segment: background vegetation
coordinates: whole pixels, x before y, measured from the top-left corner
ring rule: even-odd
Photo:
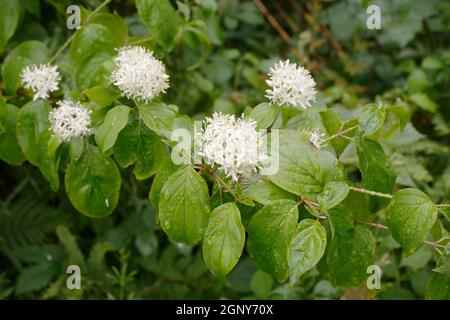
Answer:
[[[450,168],[449,155],[450,133],[450,3],[444,0],[314,1],[187,0],[171,1],[177,15],[161,18],[152,26],[145,25],[138,15],[134,1],[112,0],[101,12],[118,13],[123,19],[108,26],[111,33],[97,39],[88,46],[96,56],[90,60],[74,61],[71,47],[60,55],[59,66],[71,82],[65,90],[72,96],[82,99],[86,97],[101,104],[101,98],[83,90],[101,84],[100,75],[110,72],[109,53],[105,48],[109,36],[119,37],[123,22],[131,42],[143,44],[153,49],[165,62],[171,78],[171,87],[163,101],[180,107],[180,113],[200,120],[215,111],[239,114],[264,101],[265,80],[269,67],[280,59],[289,58],[310,70],[319,87],[318,107],[333,109],[344,120],[358,118],[363,106],[373,101],[393,106],[376,138],[382,143],[396,173],[398,186],[416,188],[426,192],[436,204],[450,201]],[[76,212],[62,187],[55,192],[36,166],[19,159],[22,151],[12,149],[9,124],[0,123],[0,195],[0,299],[37,298],[133,299],[232,298],[308,299],[366,298],[397,299],[450,298],[449,270],[439,273],[433,272],[439,251],[444,251],[446,242],[424,245],[410,257],[403,258],[399,246],[388,231],[375,226],[372,230],[376,239],[376,261],[383,271],[381,291],[367,291],[364,286],[350,289],[332,285],[329,278],[318,272],[321,265],[305,274],[296,285],[277,284],[270,275],[260,270],[245,252],[234,270],[222,281],[212,275],[203,261],[201,249],[169,241],[157,222],[153,199],[149,202],[149,192],[154,178],[136,180],[131,168],[121,169],[122,183],[118,207],[111,216],[101,219],[92,219]],[[75,31],[66,29],[66,7],[74,3],[83,6],[83,18],[100,5],[101,1],[39,0],[20,0],[17,27],[11,31],[4,24],[0,30],[0,58],[2,62],[1,103],[20,107],[30,101],[30,94],[6,81],[9,70],[21,66],[17,61],[11,62],[10,53],[22,42],[34,39],[45,44],[52,56]],[[65,267],[70,263],[82,266],[82,290],[67,290]],[[369,4],[379,4],[382,11],[382,30],[366,29],[366,9]],[[361,181],[361,175],[354,153],[348,152],[339,159],[345,163],[346,174],[354,181]],[[449,216],[444,211],[431,231],[435,240],[448,236]],[[348,202],[365,202],[355,215],[371,220],[366,199],[356,196]],[[0,23],[15,13],[5,9],[16,1],[0,0]],[[440,277],[439,294],[427,293],[431,276]],[[294,125],[298,114],[285,113]],[[385,223],[382,215],[373,224]]]

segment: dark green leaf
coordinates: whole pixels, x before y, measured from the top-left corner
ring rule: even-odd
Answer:
[[[428,196],[419,190],[407,188],[396,192],[387,210],[386,214],[387,224],[390,229],[395,240],[400,243],[403,249],[403,255],[408,256],[414,253],[422,244],[427,238],[437,218],[437,209]]]
[[[173,241],[181,242],[192,245],[200,241],[203,237],[207,224],[210,211],[209,206],[209,197],[207,184],[192,167],[188,166],[171,175],[161,190],[159,205],[159,219],[164,230]]]
[[[66,190],[70,200],[76,209],[82,213],[90,217],[97,218],[105,217],[113,212],[118,202],[121,179],[119,171],[114,161],[110,158],[104,158],[96,146],[86,144],[84,151],[78,160],[73,160],[66,170],[65,181]]]
[[[231,271],[238,261],[242,253],[245,239],[245,232],[242,224],[239,210],[234,203],[226,203],[214,209],[211,213],[204,237],[202,244],[203,256],[206,264],[215,275],[221,278],[225,276]]]
[[[298,212],[296,202],[291,200],[279,200],[265,206],[254,215],[251,219],[248,226],[248,237],[247,248],[250,255],[263,270],[273,275],[276,280],[281,283],[287,279],[289,275],[288,260],[288,249],[296,228],[298,217]]]

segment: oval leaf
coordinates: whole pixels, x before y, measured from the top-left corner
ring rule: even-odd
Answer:
[[[96,146],[86,144],[84,151],[78,160],[73,160],[69,165],[66,171],[65,180],[66,191],[70,200],[76,209],[85,215],[95,218],[105,217],[113,212],[118,202],[121,180],[120,174],[116,165],[111,158],[104,158]]]
[[[108,111],[103,122],[96,131],[95,139],[100,150],[103,153],[110,149],[115,143],[120,132],[127,124],[130,108],[124,105],[120,105],[115,107]]]
[[[222,278],[230,272],[236,264],[241,256],[244,245],[245,237],[245,232],[242,224],[239,210],[234,203],[226,203],[214,209],[211,213],[203,241],[202,249],[205,262],[212,272],[217,276]]]
[[[427,195],[420,191],[415,189],[407,188],[396,192],[387,210],[386,215],[387,224],[391,231],[394,238],[403,248],[403,255],[408,256],[414,253],[422,244],[424,240],[426,240],[437,217],[437,209],[434,204]]]
[[[207,224],[210,211],[209,208],[209,197],[207,184],[197,172],[189,166],[178,171],[171,175],[161,190],[159,204],[159,219],[164,230],[168,235],[171,240],[192,245],[198,242],[202,239]]]
[[[252,217],[248,225],[248,240],[247,247],[250,255],[260,266],[265,271],[273,275],[278,282],[282,282],[286,280],[289,274],[288,263],[288,248],[296,228],[298,217],[298,212],[296,202],[291,200],[279,200],[265,206]]]
[[[290,244],[288,253],[289,275],[289,281],[290,285],[294,285],[301,276],[315,266],[319,262],[325,251],[327,240],[326,230],[318,221],[310,219],[305,219],[300,222],[298,226],[295,234]]]

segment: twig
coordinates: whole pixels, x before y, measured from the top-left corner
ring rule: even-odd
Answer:
[[[389,194],[382,193],[369,190],[362,188],[355,187],[351,186],[349,186],[349,189],[353,191],[368,194],[374,196],[391,199],[393,198],[393,196]]]
[[[265,5],[260,1],[262,0],[254,0],[255,5],[256,5],[261,12],[267,19],[274,28],[280,35],[283,39],[285,41],[291,46],[292,42],[288,34],[283,28],[280,24],[268,10]]]

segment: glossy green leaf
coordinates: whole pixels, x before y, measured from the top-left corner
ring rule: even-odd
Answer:
[[[41,100],[32,101],[23,106],[18,112],[16,121],[17,129],[17,139],[28,161],[34,165],[38,165],[39,159],[38,136],[44,131],[49,129],[50,125],[49,118],[49,114],[52,109],[51,105],[48,102]]]
[[[2,68],[2,79],[5,85],[7,94],[14,95],[16,91],[21,85],[21,74],[23,69],[27,66],[34,64],[40,64],[47,63],[50,56],[49,51],[43,43],[38,41],[27,41],[23,42],[12,50],[5,59]]]
[[[363,187],[370,190],[388,194],[392,193],[395,183],[396,175],[389,159],[385,153],[382,146],[377,142],[373,140],[362,137],[357,146],[357,153],[359,162],[359,166],[362,176],[362,183]],[[369,202],[369,208],[373,213],[384,207],[389,203],[389,199],[387,199],[376,197],[372,197]]]
[[[50,183],[51,189],[56,192],[60,186],[60,181],[58,172],[59,164],[59,158],[56,152],[49,153],[49,147],[48,147],[53,136],[50,130],[45,130],[37,136],[36,143],[36,149],[38,161],[38,166],[40,170],[43,175]]]
[[[450,277],[439,273],[433,272],[427,283],[425,294],[425,298],[428,300],[450,300]]]
[[[157,173],[153,179],[149,195],[149,198],[153,207],[158,209],[159,205],[160,192],[163,186],[169,177],[179,169],[180,167],[176,165],[172,162],[170,158],[167,158],[160,167]]]
[[[254,119],[257,123],[257,129],[264,129],[270,127],[275,121],[279,113],[280,109],[280,108],[274,105],[267,103],[262,103],[253,108],[249,115],[249,118]]]
[[[172,174],[164,185],[161,191],[159,205],[159,218],[162,228],[168,235],[171,240],[192,245],[200,241],[203,237],[207,224],[210,212],[209,205],[209,197],[207,184],[197,172],[191,167],[187,166]]]
[[[0,135],[0,159],[12,165],[19,165],[23,163],[26,159],[18,142],[16,135],[16,117],[19,110],[18,108],[12,105],[7,105],[7,112],[4,127],[4,131]]]
[[[135,120],[131,120],[120,133],[114,146],[114,156],[120,166],[127,167],[134,164],[133,171],[137,179],[146,179],[155,174],[158,169],[167,156],[166,148],[160,137],[149,129],[141,121]]]
[[[137,0],[136,4],[139,15],[142,21],[157,42],[164,47],[171,48],[175,42],[175,38],[181,26],[181,18],[168,0]]]
[[[344,232],[336,232],[334,237],[329,247],[327,261],[329,270],[330,280],[333,286],[339,287],[352,288],[361,284],[368,276],[366,268],[374,263],[375,255],[375,240],[370,230],[364,226],[357,226],[354,228],[348,229]]]
[[[349,188],[347,184],[343,182],[330,182],[325,186],[324,190],[317,198],[319,204],[321,209],[325,211],[332,208],[336,206],[344,200],[347,196],[349,192]]]
[[[263,270],[273,275],[276,280],[281,283],[287,279],[289,275],[288,260],[288,249],[292,238],[294,234],[298,219],[298,212],[296,202],[291,200],[277,200],[265,206],[252,217],[248,225],[248,237],[247,248],[250,255]]]
[[[358,125],[358,120],[355,119],[344,122],[341,121],[338,114],[335,110],[331,109],[327,109],[324,111],[320,112],[322,122],[326,129],[329,136],[335,135],[340,131],[344,131]],[[336,137],[330,141],[331,144],[339,157],[342,153],[350,142],[350,140],[345,138],[340,137]],[[349,137],[353,137],[357,133],[358,129],[354,129],[344,134]]]
[[[327,183],[334,181],[340,181],[344,180],[344,175],[342,167],[338,162],[334,155],[329,152],[311,147],[304,139],[300,133],[290,130],[279,130],[279,150],[275,150],[271,154],[271,159],[272,163],[279,163],[279,168],[275,174],[267,176],[271,181],[280,187],[292,193],[310,198],[316,200],[317,195],[321,193]],[[269,135],[273,138],[277,136]],[[271,143],[269,143],[269,152]]]
[[[1,53],[11,37],[14,33],[16,29],[19,20],[20,8],[20,0],[0,0],[0,8],[3,8],[0,12],[0,53]]]
[[[386,215],[387,224],[394,238],[403,247],[403,256],[408,256],[412,254],[421,247],[424,240],[426,240],[437,217],[437,209],[434,204],[427,195],[420,191],[415,189],[407,188],[396,192],[387,210]]]
[[[109,86],[97,86],[95,87],[89,88],[83,91],[83,93],[87,96],[89,100],[94,102],[101,106],[102,107],[106,107],[112,104],[115,100],[119,98],[121,94],[120,93],[115,87]]]
[[[116,165],[112,159],[103,157],[97,147],[87,144],[86,145],[83,152],[78,160],[73,160],[69,165],[66,171],[65,180],[66,191],[70,200],[76,209],[85,215],[95,218],[102,218],[112,213],[116,207],[118,202],[121,179],[119,171]]]
[[[365,136],[369,136],[375,134],[378,130],[382,128],[386,117],[386,110],[383,105],[382,107],[372,103],[365,106],[359,116],[359,121],[361,126],[362,132],[363,130]]]
[[[108,111],[105,117],[103,122],[97,129],[95,135],[95,139],[100,151],[104,153],[108,150],[113,147],[121,130],[127,125],[130,108],[124,105],[120,105],[115,107]]]
[[[203,256],[206,264],[215,275],[221,278],[225,276],[231,271],[238,261],[243,251],[245,238],[245,232],[241,221],[241,217],[238,207],[233,203],[226,203],[212,210],[202,243]]]
[[[244,191],[244,195],[264,205],[270,204],[273,201],[286,199],[295,200],[297,196],[282,189],[276,185],[269,181],[263,180],[262,181],[249,185]]]
[[[139,105],[139,114],[146,126],[158,134],[163,136],[169,139],[171,138],[171,132],[172,125],[176,118],[176,113],[178,110],[175,106],[158,103],[146,103],[148,104]]]
[[[319,221],[308,219],[303,219],[297,227],[296,232],[290,244],[288,252],[289,280],[290,285],[294,285],[302,275],[311,269],[319,262],[325,251],[327,240],[326,230]]]

